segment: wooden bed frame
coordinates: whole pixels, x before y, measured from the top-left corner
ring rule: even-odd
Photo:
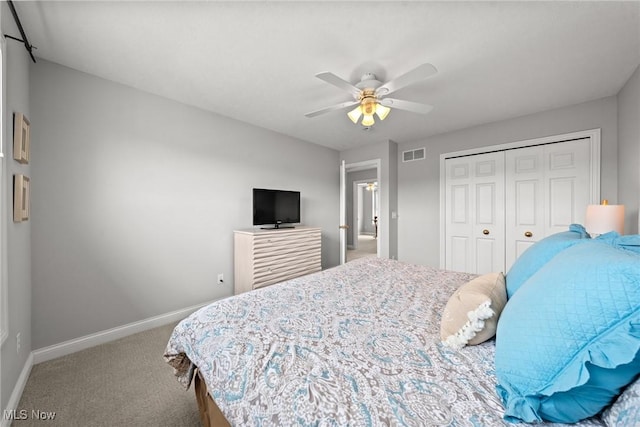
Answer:
[[[205,381],[201,376],[200,371],[196,370],[194,377],[194,388],[202,425],[206,427],[230,427],[230,425],[214,401],[208,393]]]

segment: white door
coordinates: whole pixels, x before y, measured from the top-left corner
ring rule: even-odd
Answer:
[[[544,192],[544,161],[543,146],[535,146],[506,151],[505,163],[505,191],[506,195],[505,212],[506,257],[505,274],[515,260],[530,246],[545,235],[544,219],[546,210]]]
[[[545,213],[545,236],[567,230],[570,224],[575,223],[584,224],[586,208],[591,203],[591,193],[592,195],[590,170],[591,158],[591,150],[590,139],[583,139],[544,146],[545,164],[545,188],[549,190],[546,198],[549,206]]]
[[[494,258],[501,245],[490,238],[501,235],[495,228],[503,218],[503,266],[494,270],[507,272],[515,260],[533,243],[549,235],[567,230],[571,223],[583,224],[587,205],[600,202],[600,130],[590,130],[488,147],[489,154],[471,150],[441,155],[441,183],[442,207],[440,236],[443,247],[441,259],[442,268],[475,273],[486,271],[488,265],[501,265]],[[494,202],[493,197],[500,199],[499,173],[504,184],[503,217],[491,210],[500,208],[499,201]],[[491,163],[499,158],[502,152],[504,167]],[[489,234],[479,236],[479,229]],[[486,204],[478,207],[479,200]]]
[[[506,201],[506,271],[510,268],[514,261],[530,246],[537,241],[552,234],[568,230],[570,223],[584,223],[585,209],[591,199],[590,163],[591,153],[591,140],[586,139],[508,150],[505,157]]]
[[[504,213],[504,151],[464,157],[446,159],[445,164],[446,171],[445,232],[445,269],[481,274],[496,271],[504,271],[505,234]]]

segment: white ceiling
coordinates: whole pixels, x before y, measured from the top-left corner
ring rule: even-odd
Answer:
[[[131,1],[13,2],[37,57],[301,139],[341,150],[384,141],[407,142],[462,128],[615,95],[640,63],[640,2],[524,2],[419,2],[415,1],[359,2],[263,1],[259,2]],[[434,105],[434,110],[426,116],[393,109],[388,118],[367,131],[349,121],[344,110],[309,119],[304,113],[352,99],[349,94],[314,77],[317,72],[330,71],[355,84],[364,72],[374,72],[381,81],[388,81],[428,61],[440,71],[433,77],[395,92],[393,97]]]

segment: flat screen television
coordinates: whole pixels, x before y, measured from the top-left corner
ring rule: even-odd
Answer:
[[[273,229],[284,228],[293,228],[293,226],[283,224],[291,224],[300,223],[300,191],[293,191],[253,188],[253,225],[257,226],[261,225],[266,226],[261,228]]]

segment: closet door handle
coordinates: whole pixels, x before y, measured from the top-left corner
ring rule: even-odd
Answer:
[[[529,238],[533,236],[533,233],[529,231],[526,231],[524,234],[524,236]]]
[[[485,235],[489,235],[490,233],[491,232],[487,229],[485,229],[481,232]]]

